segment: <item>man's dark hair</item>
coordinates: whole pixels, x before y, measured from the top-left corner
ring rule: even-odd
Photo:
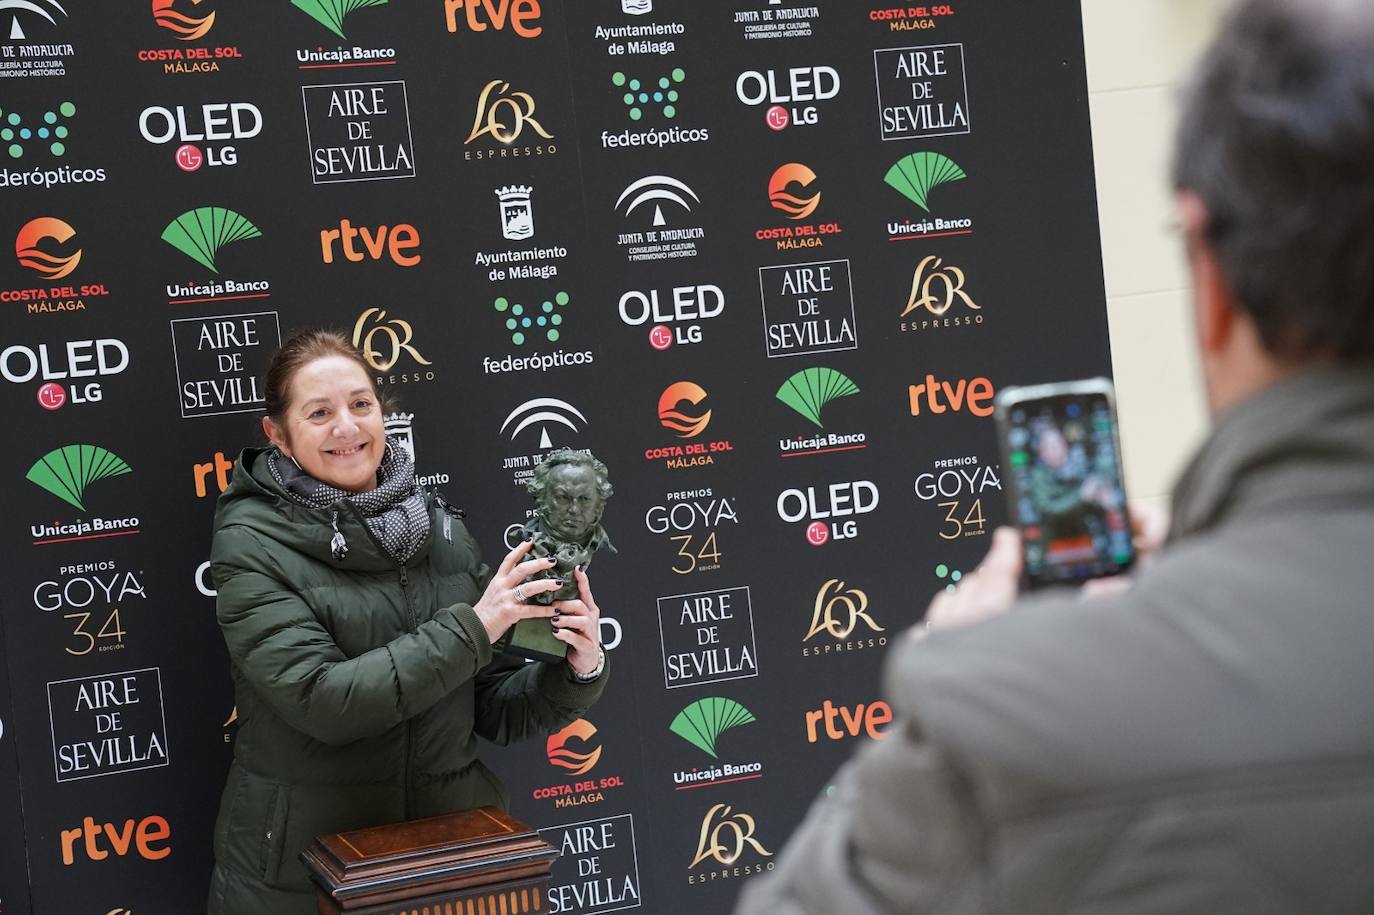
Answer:
[[[1374,359],[1374,0],[1246,0],[1237,5],[1186,91],[1174,162],[1175,188],[1197,193],[1210,215],[1205,231],[1239,305],[1255,322],[1267,351],[1281,358],[1330,358],[1347,361]]]

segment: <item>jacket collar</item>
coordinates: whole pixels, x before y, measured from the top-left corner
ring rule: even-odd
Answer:
[[[1374,364],[1316,369],[1272,385],[1219,417],[1213,431],[1177,482],[1172,501],[1173,517],[1169,540],[1176,540],[1240,520],[1324,506],[1338,507],[1374,503]]]

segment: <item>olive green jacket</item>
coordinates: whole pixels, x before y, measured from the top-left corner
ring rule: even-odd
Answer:
[[[488,804],[506,807],[507,795],[499,780],[478,760],[478,735],[499,744],[560,729],[600,697],[607,674],[590,684],[574,682],[566,665],[526,664],[494,652],[473,607],[492,576],[465,527],[430,498],[430,538],[403,568],[382,551],[357,509],[343,501],[326,511],[307,508],[285,495],[267,470],[265,452],[248,448],[236,465],[231,485],[218,501],[210,570],[218,592],[217,616],[225,638],[235,683],[239,728],[214,836],[215,860],[208,911],[226,915],[315,913],[312,886],[298,857],[317,834],[446,813]],[[335,522],[348,547],[342,560],[330,555]]]

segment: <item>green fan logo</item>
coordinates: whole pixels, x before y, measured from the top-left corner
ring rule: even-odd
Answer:
[[[710,697],[693,703],[682,710],[670,724],[670,731],[713,757],[718,758],[716,748],[717,737],[729,729],[755,722],[756,718],[749,710],[735,700],[718,697]]]
[[[83,501],[85,492],[90,483],[104,478],[131,473],[132,469],[123,459],[99,446],[71,444],[51,451],[33,464],[26,475],[27,479],[62,500],[82,511],[86,511]]]
[[[386,5],[390,0],[291,0],[293,5],[307,14],[342,39],[348,39],[343,30],[344,19],[353,11],[362,8]]]
[[[840,372],[829,368],[809,368],[794,374],[776,392],[777,399],[817,426],[823,428],[821,413],[824,406],[835,399],[859,393],[859,388],[846,376]]]
[[[167,225],[161,236],[164,241],[217,274],[216,256],[225,245],[245,239],[261,237],[262,233],[254,224],[240,214],[222,207],[199,207],[182,214]]]
[[[944,155],[931,152],[920,152],[905,157],[893,165],[885,175],[885,182],[925,211],[931,213],[928,199],[931,191],[940,185],[965,179],[967,175],[960,166]]]

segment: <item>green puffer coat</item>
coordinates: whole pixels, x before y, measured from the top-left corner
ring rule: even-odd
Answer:
[[[298,857],[317,834],[430,816],[488,804],[506,807],[508,797],[498,778],[477,759],[477,735],[501,744],[559,729],[582,714],[601,694],[607,674],[590,684],[576,683],[566,665],[525,664],[494,652],[473,607],[492,576],[465,527],[430,501],[431,536],[404,568],[383,552],[354,506],[338,502],[337,525],[348,546],[343,560],[331,558],[334,510],[313,510],[290,499],[272,479],[263,450],[248,449],[239,457],[230,486],[218,501],[210,570],[218,593],[217,614],[228,648],[235,683],[239,728],[214,835],[216,859],[207,910],[224,915],[316,913],[312,885]]]

